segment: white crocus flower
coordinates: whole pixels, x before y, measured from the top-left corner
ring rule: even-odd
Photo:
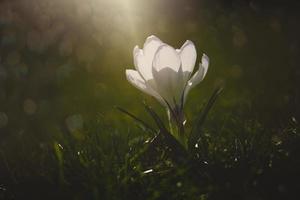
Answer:
[[[203,80],[206,74],[209,64],[209,57],[203,54],[198,70],[192,75],[196,61],[197,54],[193,42],[187,40],[180,49],[175,49],[167,44],[163,43],[160,39],[152,35],[147,38],[142,49],[137,46],[134,47],[133,53],[135,70],[127,69],[126,74],[128,81],[134,86],[144,92],[156,98],[160,103],[168,108],[174,113],[181,115],[184,103],[185,103],[187,95],[191,89]]]

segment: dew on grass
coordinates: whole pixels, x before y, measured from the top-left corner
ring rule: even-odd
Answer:
[[[279,136],[275,135],[272,137],[272,142],[277,146],[282,144],[282,141]]]
[[[178,188],[182,186],[182,183],[180,181],[176,183],[176,185]]]
[[[8,189],[4,188],[1,184],[0,187],[1,192],[2,191],[6,191]]]
[[[153,172],[153,169],[151,169],[144,171],[143,174],[147,174]]]
[[[273,164],[272,160],[270,160],[268,165],[271,169],[273,165]]]
[[[64,149],[62,145],[58,143],[58,147],[63,150]]]

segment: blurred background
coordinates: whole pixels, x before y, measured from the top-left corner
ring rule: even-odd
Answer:
[[[131,119],[123,115],[114,108],[116,105],[125,108],[140,117],[145,118],[142,102],[144,99],[166,118],[164,109],[154,100],[134,88],[126,81],[125,69],[134,68],[132,50],[135,45],[142,47],[146,37],[153,34],[177,49],[188,39],[195,43],[198,55],[197,64],[203,52],[209,56],[211,63],[206,77],[201,84],[192,90],[187,101],[185,112],[189,121],[193,119],[218,85],[224,85],[224,91],[218,100],[207,123],[208,128],[218,126],[229,116],[234,116],[238,119],[255,119],[274,132],[285,126],[290,119],[299,120],[300,50],[300,22],[299,3],[295,1],[223,0],[105,0],[0,0],[0,146],[3,164],[1,168],[4,169],[5,158],[17,163],[25,158],[19,152],[30,154],[43,148],[49,143],[69,133],[79,140],[85,137],[82,130],[89,126],[90,121],[97,119],[111,130],[126,133],[135,126]]]

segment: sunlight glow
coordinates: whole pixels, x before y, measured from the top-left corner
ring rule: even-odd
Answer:
[[[135,10],[135,2],[131,0],[114,0],[120,5],[123,12],[122,14],[124,18],[123,20],[128,23],[123,23],[124,27],[128,28],[129,30],[129,31],[133,37],[136,36],[137,32],[136,26],[135,23],[135,17],[137,17],[134,12]]]

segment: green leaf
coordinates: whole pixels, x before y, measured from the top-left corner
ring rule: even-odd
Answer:
[[[187,157],[187,153],[185,147],[168,131],[163,122],[152,108],[145,103],[144,104],[146,110],[151,116],[157,125],[160,130],[160,134],[164,137],[165,141],[169,147],[173,150],[173,157],[178,157],[175,159],[179,160],[183,160]]]
[[[62,153],[63,148],[58,142],[54,142],[53,146],[54,152],[57,158],[59,169],[59,176],[60,180],[62,183],[65,182],[64,175],[64,166],[63,155],[63,151]]]
[[[163,122],[153,109],[144,102],[144,105],[146,110],[154,120],[154,121],[160,130],[165,133],[168,132],[168,131]]]
[[[155,133],[158,132],[149,125],[145,122],[137,117],[133,114],[122,108],[118,106],[116,106],[117,109],[123,113],[127,115],[133,119],[145,129],[151,132],[151,133]]]
[[[196,122],[192,129],[190,136],[188,140],[188,147],[189,149],[193,148],[200,136],[203,125],[208,114],[215,102],[217,98],[220,94],[222,92],[223,88],[224,87],[220,86],[214,91],[206,105],[200,113],[201,114],[197,117]]]

